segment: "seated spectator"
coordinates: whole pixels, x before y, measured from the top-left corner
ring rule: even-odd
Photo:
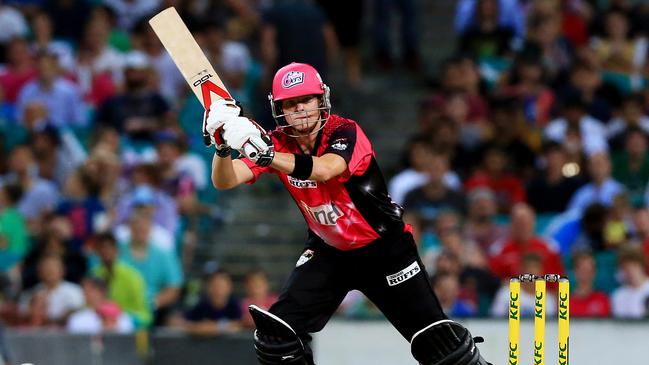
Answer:
[[[623,100],[616,116],[607,124],[607,137],[612,151],[619,151],[624,149],[627,139],[627,135],[632,130],[641,132],[645,137],[649,137],[649,118],[643,110],[644,98],[643,94],[633,94],[628,96]]]
[[[513,100],[521,104],[525,119],[530,124],[539,127],[543,127],[549,122],[551,115],[551,109],[555,101],[555,97],[553,91],[547,85],[547,75],[540,58],[540,50],[535,47],[530,47],[517,54],[512,69],[502,77],[499,83],[499,89],[495,93],[504,98],[509,98],[496,103],[492,103],[492,113],[495,113],[493,106],[498,106],[502,112],[506,112],[510,109],[515,111],[518,107],[517,103],[512,103]],[[516,123],[514,131],[521,129]],[[499,134],[495,132],[494,137],[498,138]],[[508,128],[499,128],[505,132]],[[509,101],[511,106],[503,103]],[[496,121],[496,114],[492,117]]]
[[[160,172],[155,164],[142,164],[135,167],[132,172],[131,180],[133,187],[131,191],[121,194],[117,203],[116,210],[115,225],[126,222],[131,214],[135,207],[144,205],[149,206],[153,211],[154,222],[164,227],[173,234],[176,234],[180,223],[176,203],[169,195],[159,188],[161,179]]]
[[[567,157],[563,146],[559,143],[550,141],[544,144],[542,157],[543,157],[544,170],[540,171],[537,177],[531,180],[527,186],[527,191],[528,201],[538,214],[557,214],[566,210],[568,203],[573,195],[583,183],[583,180],[578,176],[566,174],[565,168],[567,161]]]
[[[99,106],[95,119],[99,124],[113,128],[133,139],[144,142],[152,142],[154,133],[162,129],[169,114],[169,106],[162,96],[156,91],[150,88],[152,74],[150,62],[145,54],[138,51],[133,51],[126,56],[124,74],[124,91],[109,98]]]
[[[35,162],[33,153],[28,145],[17,145],[11,152],[9,158],[9,173],[3,176],[0,180],[3,184],[12,183],[20,185],[23,190],[23,194],[18,204],[18,210],[27,221],[30,230],[37,232],[39,231],[42,217],[45,213],[53,211],[58,203],[59,193],[54,184],[46,180],[39,178],[35,172]]]
[[[37,124],[30,132],[29,136],[38,168],[39,176],[43,178],[54,182],[59,186],[63,187],[66,181],[71,174],[83,164],[87,157],[86,151],[81,143],[70,129],[58,129],[49,124]]]
[[[620,194],[625,192],[624,186],[614,179],[611,175],[611,162],[607,152],[599,152],[589,156],[588,167],[590,175],[590,182],[580,188],[575,192],[568,205],[568,210],[577,212],[578,214],[582,212],[589,206],[595,203],[600,203],[607,207],[611,206],[615,197]]]
[[[490,253],[490,266],[493,273],[502,279],[507,279],[530,271],[525,271],[523,265],[523,257],[528,254],[533,254],[538,256],[540,260],[540,271],[543,273],[553,273],[562,274],[564,271],[559,254],[556,249],[543,239],[535,234],[535,214],[531,207],[523,203],[519,203],[512,208],[511,216],[510,235],[505,239],[492,246]]]
[[[638,128],[629,128],[626,132],[626,141],[624,150],[613,154],[611,160],[613,168],[612,171],[612,177],[617,181],[623,185],[627,192],[632,205],[636,207],[644,205],[644,197],[646,185],[649,180],[649,153],[647,136]]]
[[[473,307],[470,303],[463,300],[459,297],[460,293],[460,282],[458,276],[448,273],[434,275],[431,280],[434,291],[443,309],[445,314],[452,318],[464,318],[476,316],[477,308]]]
[[[406,221],[410,223],[415,223],[414,227],[416,234],[431,227],[440,212],[447,210],[464,213],[466,209],[466,205],[464,195],[458,192],[448,189],[444,181],[444,177],[448,171],[448,156],[441,152],[436,151],[430,156],[430,160],[427,164],[428,183],[421,187],[413,190],[406,195],[404,206],[406,214]]]
[[[117,304],[108,299],[108,289],[107,282],[102,279],[89,277],[82,281],[82,286],[86,304],[86,307],[75,312],[70,316],[67,322],[66,328],[69,333],[98,335],[104,333],[116,333],[125,334],[134,332],[134,326],[130,317],[124,312],[120,308]]]
[[[465,183],[465,188],[469,193],[476,188],[488,188],[492,190],[495,195],[497,204],[498,212],[504,214],[508,214],[514,204],[526,201],[526,196],[522,181],[518,177],[507,172],[508,161],[508,157],[502,149],[495,146],[491,146],[485,150],[482,163],[482,167],[475,172]]]
[[[147,288],[143,277],[137,270],[118,258],[118,250],[117,243],[114,236],[110,233],[100,233],[94,239],[94,247],[101,263],[92,270],[94,275],[106,281],[108,286],[108,298],[113,301],[132,318],[134,323],[137,328],[147,327],[151,323],[152,317],[151,310],[147,301]]]
[[[57,56],[47,51],[37,54],[37,77],[22,88],[18,96],[16,107],[16,119],[21,122],[24,120],[25,107],[29,103],[37,101],[46,106],[48,122],[57,127],[76,126],[85,126],[87,122],[87,109],[77,85],[62,76]]]
[[[24,38],[15,38],[8,43],[6,49],[6,62],[4,62],[4,67],[0,72],[0,89],[3,90],[3,100],[10,104],[15,104],[19,93],[23,86],[36,76],[36,71],[34,61],[29,49],[29,44]]]
[[[595,51],[605,71],[630,77],[639,71],[644,65],[646,57],[641,52],[646,52],[647,40],[643,38],[631,39],[630,32],[629,20],[626,13],[617,9],[610,9],[605,16],[605,36],[601,38],[595,36],[591,41],[591,46]],[[629,84],[632,82],[628,79],[625,84]],[[627,90],[632,88],[627,86]]]
[[[512,28],[518,37],[523,37],[525,33],[525,19],[521,15],[523,12],[518,0],[498,0],[498,23],[503,26]],[[478,6],[478,2],[474,0],[460,0],[457,5],[454,22],[455,31],[460,34],[464,32],[470,27],[475,25],[476,19],[476,13]]]
[[[533,282],[522,282],[520,294],[520,313],[521,317],[533,318],[535,311],[535,286]],[[495,317],[506,317],[509,312],[509,302],[510,298],[509,287],[509,280],[505,280],[496,295],[492,304],[491,311],[491,315]],[[529,273],[535,275],[541,275],[547,273],[556,273],[544,270],[543,257],[534,253],[530,253],[521,257],[521,271],[510,277],[516,277],[522,273]],[[546,315],[549,317],[556,315],[557,311],[556,295],[546,295]]]
[[[534,1],[535,5],[540,3],[544,3],[548,4],[550,8],[530,14],[527,20],[528,32],[526,41],[522,47],[524,49],[536,49],[540,53],[537,57],[545,70],[547,80],[554,80],[558,77],[570,67],[573,57],[573,48],[565,37],[561,30],[561,16],[558,7],[553,7],[549,4],[558,4],[558,1]]]
[[[57,57],[62,68],[68,72],[74,68],[74,52],[70,44],[62,40],[54,39],[54,29],[51,14],[42,10],[38,10],[31,16],[31,28],[33,35],[33,39],[31,45],[32,51],[49,51],[57,55]]]
[[[209,336],[238,331],[241,327],[241,323],[242,315],[240,302],[232,293],[232,284],[230,276],[225,270],[218,270],[207,277],[205,285],[205,294],[198,303],[184,314],[184,318],[180,319],[176,319],[175,324],[185,330],[190,334],[197,335]]]
[[[489,145],[498,146],[509,158],[512,172],[518,176],[525,178],[530,176],[533,171],[535,160],[535,154],[531,147],[535,142],[538,137],[525,119],[525,114],[529,112],[524,109],[524,104],[512,98],[505,99],[495,99],[490,103],[491,111],[491,137],[489,141]]]
[[[58,214],[66,216],[72,224],[72,245],[78,249],[84,245],[85,241],[95,234],[100,228],[101,223],[107,219],[107,213],[98,196],[99,188],[84,168],[81,168],[73,173],[67,180],[64,191],[64,197],[59,205],[57,209]]]
[[[499,4],[498,0],[478,0],[475,12],[475,22],[461,34],[459,49],[463,52],[473,54],[480,58],[499,57],[507,57],[511,52],[511,45],[515,35],[514,29],[510,26],[499,23]]]
[[[16,207],[22,195],[22,189],[19,185],[9,184],[0,186],[0,272],[5,273],[14,267],[17,263],[21,262],[26,253],[29,248],[29,238],[25,220]]]
[[[148,303],[157,313],[156,323],[162,323],[167,310],[178,300],[183,279],[183,275],[178,258],[175,252],[163,251],[149,240],[152,220],[150,215],[142,212],[135,212],[130,217],[131,239],[127,242],[123,242],[120,246],[120,258],[127,264],[135,268],[142,276],[146,284],[146,295]]]
[[[208,187],[209,180],[205,162],[199,155],[188,151],[188,144],[187,137],[181,133],[170,131],[161,132],[156,135],[156,149],[160,166],[163,171],[163,176],[165,188],[168,193],[173,196],[182,195],[183,191],[185,185],[191,184],[191,188],[197,190],[202,190]]]
[[[159,224],[152,221],[149,236],[149,242],[162,251],[167,253],[176,254],[176,243],[174,237],[169,230]],[[130,242],[132,238],[132,222],[127,222],[116,227],[113,232],[119,242]],[[153,215],[153,206],[147,201],[137,199],[138,203],[133,209],[131,216],[132,217],[136,215],[146,215],[150,220]]]
[[[637,246],[640,247],[643,252],[645,257],[645,261],[647,265],[646,270],[649,274],[649,212],[646,208],[642,208],[636,210],[633,215],[634,232],[634,236],[632,239],[632,243]]]
[[[507,233],[506,228],[497,224],[496,219],[497,212],[496,197],[490,189],[486,188],[476,188],[468,194],[468,213],[463,231],[465,237],[470,240],[476,243],[484,252],[488,252],[492,244],[505,237]]]
[[[400,172],[389,181],[388,188],[392,200],[398,204],[403,205],[406,196],[409,192],[426,184],[428,180],[428,176],[425,171],[430,160],[430,155],[433,149],[429,142],[429,138],[424,136],[418,136],[409,141],[408,152],[408,159],[409,167]],[[458,176],[452,171],[448,171],[444,177],[445,186],[453,190],[459,190],[461,187],[461,182]]]
[[[574,283],[572,287],[570,299],[570,315],[576,317],[608,317],[611,313],[611,305],[607,294],[594,288],[597,267],[593,255],[588,251],[579,251],[574,254],[572,259],[573,263],[574,279]]]
[[[63,262],[59,256],[53,255],[41,257],[38,268],[40,282],[32,289],[21,296],[20,301],[20,310],[27,319],[33,314],[29,310],[30,304],[35,296],[45,301],[46,305],[47,320],[46,324],[63,325],[71,313],[81,308],[84,304],[84,297],[81,289],[78,285],[63,280],[64,270]]]
[[[243,314],[242,325],[247,328],[255,328],[254,323],[248,309],[249,305],[253,304],[261,308],[268,310],[278,299],[277,295],[270,291],[267,275],[263,270],[252,270],[246,274],[245,281],[245,289],[246,295],[243,299],[241,305],[241,313]]]
[[[614,318],[645,318],[649,312],[648,304],[649,302],[649,278],[645,270],[645,262],[642,252],[637,248],[628,248],[621,251],[619,255],[618,263],[622,279],[624,284],[613,292],[611,301]]]
[[[80,247],[74,247],[71,243],[73,229],[71,223],[65,216],[49,215],[44,219],[44,226],[43,231],[35,239],[35,244],[25,258],[22,267],[21,278],[23,289],[31,288],[38,283],[38,269],[40,258],[51,255],[56,256],[63,261],[65,269],[64,277],[65,281],[79,284],[82,278],[86,275],[87,267],[87,259],[82,252]]]
[[[578,95],[573,94],[562,98],[563,101],[560,107],[560,113],[561,117],[550,122],[545,129],[544,134],[546,139],[562,144],[570,152],[582,152],[588,155],[608,150],[605,129],[600,121],[586,114],[586,105],[584,100]]]

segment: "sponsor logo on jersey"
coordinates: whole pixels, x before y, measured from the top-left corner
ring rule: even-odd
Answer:
[[[305,250],[298,260],[296,264],[296,267],[298,267],[304,264],[310,260],[314,255],[314,251],[310,249],[306,249],[308,250]]]
[[[417,260],[410,265],[402,270],[394,274],[387,276],[386,277],[389,286],[395,286],[400,284],[408,280],[414,276],[421,271],[420,267]]]
[[[304,83],[304,74],[303,72],[295,71],[291,71],[284,75],[282,79],[282,87],[286,89],[290,88],[297,85]]]
[[[332,148],[340,151],[345,150],[347,149],[348,145],[347,141],[345,138],[341,138],[336,140],[331,145]]]
[[[317,188],[317,182],[310,180],[302,180],[289,176],[287,176],[288,180],[288,183],[292,186],[298,188]]]
[[[335,204],[331,203],[326,204],[313,207],[308,206],[306,203],[302,202],[300,203],[309,216],[317,223],[322,225],[335,226],[338,219],[343,216],[342,212]]]

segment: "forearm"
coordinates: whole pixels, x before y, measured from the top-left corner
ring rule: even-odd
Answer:
[[[156,309],[168,306],[174,303],[178,299],[180,292],[180,288],[166,288],[161,291],[155,298],[155,305]]]
[[[212,182],[215,188],[220,189],[228,189],[232,188],[237,185],[237,181],[236,174],[234,170],[233,163],[231,157],[220,157],[214,154],[212,164],[212,171],[211,176]]]

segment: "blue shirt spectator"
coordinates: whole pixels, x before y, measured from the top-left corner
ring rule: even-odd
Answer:
[[[582,212],[589,206],[595,203],[600,203],[607,207],[611,205],[615,197],[621,193],[626,192],[623,185],[611,178],[611,164],[607,153],[597,153],[590,156],[588,164],[591,177],[591,182],[577,190],[568,205],[568,211]]]
[[[523,37],[525,34],[525,17],[522,16],[523,12],[517,0],[498,0],[498,25],[513,28],[517,37]],[[475,23],[476,10],[479,0],[460,0],[458,4],[454,22],[456,32],[461,34],[469,28]]]

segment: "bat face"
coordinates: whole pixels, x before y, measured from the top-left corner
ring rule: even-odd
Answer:
[[[149,23],[196,96],[205,108],[209,108],[214,94],[219,98],[232,98],[227,90],[182,20],[173,6],[162,11],[149,20]]]

